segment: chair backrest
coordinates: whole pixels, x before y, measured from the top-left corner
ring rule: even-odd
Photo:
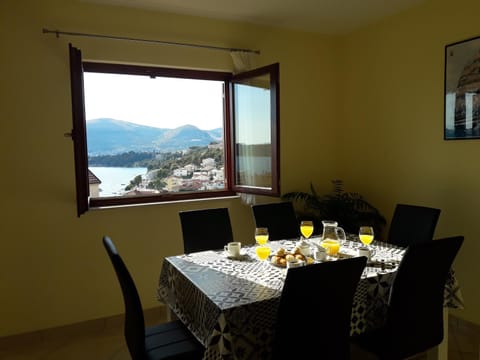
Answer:
[[[366,257],[356,257],[332,262],[320,263],[288,270],[281,296],[275,329],[273,349],[273,359],[292,358],[290,359],[310,358],[314,354],[322,359],[342,360],[350,358],[350,327],[353,301],[356,290],[367,261]]]
[[[439,209],[421,206],[404,204],[397,204],[393,214],[388,235],[388,242],[397,245],[405,247],[411,244],[424,242],[433,240],[435,230],[441,210]]]
[[[292,202],[278,202],[276,203],[272,203],[252,205],[252,210],[256,228],[257,227],[267,227],[269,230],[269,240],[275,240],[299,238],[300,234],[299,222],[298,221],[293,206]]]
[[[402,359],[427,350],[441,343],[443,339],[443,315],[444,291],[447,278],[453,262],[464,240],[463,235],[410,245],[407,249],[398,270],[391,289],[389,305],[387,314],[386,333],[389,344],[383,344],[388,353],[385,358]]]
[[[104,246],[112,263],[122,291],[124,302],[125,310],[124,333],[126,342],[132,359],[146,359],[145,334],[145,326],[143,310],[140,298],[134,282],[126,266],[112,241],[108,236],[103,236],[103,242]]]
[[[233,241],[233,235],[228,208],[214,208],[210,209],[204,209],[179,212],[183,238],[184,248],[185,253],[216,249],[223,249],[223,246]]]

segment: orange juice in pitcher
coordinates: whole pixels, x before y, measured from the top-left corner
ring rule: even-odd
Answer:
[[[324,248],[325,248],[327,255],[332,256],[336,256],[338,253],[340,249],[340,244],[338,240],[332,239],[325,239],[319,244]]]

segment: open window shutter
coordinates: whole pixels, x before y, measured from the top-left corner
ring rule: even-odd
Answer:
[[[235,192],[274,196],[280,196],[279,121],[279,63],[233,75],[230,84],[230,131],[231,145],[230,152],[231,162],[230,177],[233,181],[232,188]]]
[[[82,61],[81,51],[69,44],[70,68],[72,107],[72,117],[73,121],[72,136],[74,147],[75,175],[76,182],[77,214],[79,217],[88,210],[89,187],[88,168],[88,162],[86,140],[86,127],[85,116],[83,76]]]

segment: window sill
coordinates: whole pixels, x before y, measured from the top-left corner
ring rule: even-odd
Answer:
[[[120,198],[91,198],[89,202],[89,210],[96,210],[143,206],[156,205],[163,205],[198,202],[211,201],[229,199],[235,199],[241,196],[233,192],[221,192],[220,194],[218,193],[200,194],[195,194],[195,197],[190,193],[188,197],[180,198],[177,196],[170,196],[167,198],[162,198],[158,196],[152,196],[129,198],[130,199]]]

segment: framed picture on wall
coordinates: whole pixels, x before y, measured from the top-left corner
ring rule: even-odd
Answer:
[[[480,37],[477,37],[453,43],[445,46],[445,89],[444,93],[445,97],[444,116],[444,140],[472,139],[480,139]]]

